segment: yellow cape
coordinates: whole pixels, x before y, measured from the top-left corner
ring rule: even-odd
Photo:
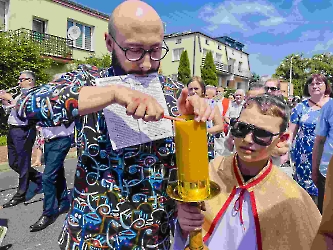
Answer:
[[[269,164],[255,177],[245,183],[237,165],[232,163],[236,159],[236,155],[227,157],[216,157],[210,164],[210,179],[218,183],[221,188],[221,193],[216,197],[211,200],[205,202],[206,205],[205,220],[203,227],[204,243],[208,240],[216,225],[231,201],[235,192],[235,187],[241,187],[246,189],[250,193],[252,210],[255,221],[258,250],[305,250],[310,248],[319,226],[321,218],[320,213],[312,199],[298,184],[277,167]]]

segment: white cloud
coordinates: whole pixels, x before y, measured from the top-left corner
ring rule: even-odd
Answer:
[[[312,52],[327,52],[327,50],[329,50],[333,48],[333,39],[328,40],[326,43],[318,43],[314,48]]]
[[[257,2],[238,1],[236,5],[234,2],[226,1],[222,3],[217,5],[209,4],[205,5],[199,12],[199,18],[200,18],[208,23],[207,30],[216,30],[216,25],[220,25],[227,24],[233,26],[237,29],[245,31],[251,29],[246,22],[241,22],[243,17],[250,17],[252,16],[265,18],[259,22],[254,24],[258,26],[268,26],[277,25],[282,23],[286,21],[286,19],[280,15],[273,5],[266,3],[257,1]],[[215,28],[209,27],[211,26]]]
[[[271,18],[264,20],[263,20],[258,23],[262,26],[271,26],[278,25],[285,22],[286,20],[285,18],[281,17],[271,17]]]
[[[281,12],[272,4],[265,0],[259,0],[252,2],[245,0],[241,0],[233,3],[231,0],[227,0],[222,3],[216,4],[207,4],[200,9],[199,12],[198,17],[206,22],[207,26],[203,29],[211,32],[213,31],[242,32],[244,37],[250,37],[259,33],[265,32],[277,35],[278,34],[288,34],[301,25],[303,19],[298,10],[298,6],[302,0],[296,0],[293,4],[291,14],[287,15]]]

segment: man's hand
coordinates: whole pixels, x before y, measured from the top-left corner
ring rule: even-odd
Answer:
[[[115,92],[114,98],[114,102],[126,108],[127,115],[131,116],[136,119],[142,119],[147,122],[150,121],[157,121],[163,118],[164,110],[161,105],[157,101],[157,100],[149,95],[140,92],[126,87],[119,87]]]
[[[7,93],[5,92],[7,91],[1,90],[0,91],[0,99],[7,101],[9,101],[13,99],[11,94]]]
[[[201,206],[197,206],[190,203],[185,203],[177,202],[178,216],[178,221],[183,233],[189,233],[189,232],[197,230],[201,228],[204,222],[204,216],[202,215],[200,210],[205,210],[204,205],[200,207]]]
[[[12,95],[3,90],[0,90],[0,97],[2,104],[6,106],[13,105],[13,100]]]
[[[180,97],[177,101],[178,110],[181,115],[195,115],[195,120],[198,122],[203,121],[201,122],[205,122],[208,120],[212,120],[214,116],[214,109],[211,109],[207,102],[204,98],[200,98],[198,95],[188,96],[188,89],[184,88],[181,93]]]

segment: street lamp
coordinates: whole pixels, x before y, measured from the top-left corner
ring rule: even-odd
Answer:
[[[290,78],[288,86],[288,96],[290,96],[290,90],[292,82],[292,60],[294,56],[298,56],[297,53],[296,55],[292,55],[291,57],[290,70]]]

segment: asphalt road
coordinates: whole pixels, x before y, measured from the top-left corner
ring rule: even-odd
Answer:
[[[31,199],[24,204],[20,204],[17,206],[0,210],[0,219],[8,219],[8,232],[0,248],[0,250],[8,249],[13,250],[59,250],[57,240],[61,230],[66,215],[60,215],[54,223],[42,231],[30,233],[29,226],[33,224],[38,220],[42,213],[42,202],[43,194],[38,194],[33,197],[33,191],[36,186],[37,185],[33,184],[29,186],[29,191],[27,195]],[[0,206],[6,202],[15,194],[18,181],[18,175],[13,171],[9,171],[0,173]],[[73,185],[74,175],[76,167],[76,159],[66,159],[65,164],[66,174],[68,189],[72,189]]]

